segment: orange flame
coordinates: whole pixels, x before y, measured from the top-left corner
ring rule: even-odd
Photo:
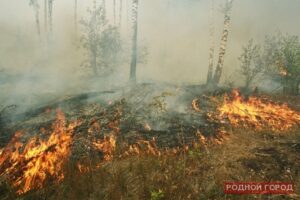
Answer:
[[[151,131],[152,129],[150,125],[148,125],[150,124],[146,122],[144,125],[144,129],[147,131]]]
[[[245,100],[236,89],[232,93],[233,99],[229,100],[228,96],[225,96],[223,105],[219,108],[220,114],[219,116],[221,119],[228,118],[229,122],[234,126],[238,126],[253,127],[259,129],[269,128],[274,131],[282,131],[287,130],[299,125],[300,119],[300,114],[290,108],[289,108],[287,104],[281,104],[275,103],[268,101],[266,102],[258,98],[254,97],[250,97],[249,100]]]
[[[77,166],[78,169],[80,173],[85,173],[90,171],[90,168],[86,166],[85,166],[82,164],[78,163]]]
[[[0,157],[0,175],[7,175],[13,186],[18,188],[17,194],[23,194],[33,189],[37,189],[42,187],[49,176],[56,178],[57,181],[61,181],[64,177],[62,170],[65,159],[67,158],[70,152],[70,146],[72,142],[72,135],[75,127],[81,123],[79,122],[74,122],[67,125],[65,117],[61,111],[57,111],[57,118],[53,125],[53,130],[48,140],[43,141],[35,137],[30,140],[21,151],[22,144],[19,140],[22,133],[17,132],[11,141],[4,149]]]
[[[146,155],[160,156],[161,155],[161,151],[158,148],[156,144],[155,138],[151,138],[153,139],[149,141],[145,140],[140,140],[138,141],[134,144],[128,146],[128,150],[125,151],[122,156],[126,156],[135,155],[137,156],[145,154]]]
[[[113,135],[108,135],[110,136],[105,136],[103,140],[95,140],[93,143],[94,148],[99,151],[103,153],[103,160],[106,161],[111,161],[114,157],[114,155],[116,147],[116,137]]]
[[[200,99],[193,99],[192,103],[192,107],[195,111],[200,112],[201,110],[199,107],[199,105],[198,100]]]

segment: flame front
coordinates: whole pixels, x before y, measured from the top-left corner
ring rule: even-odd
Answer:
[[[275,103],[268,101],[266,102],[260,99],[255,97],[250,97],[247,101],[240,95],[239,91],[236,90],[232,92],[233,99],[229,100],[228,96],[225,96],[223,105],[219,108],[220,114],[219,116],[221,119],[228,118],[229,122],[234,126],[243,126],[252,127],[259,130],[266,128],[268,128],[274,131],[284,131],[292,128],[300,124],[300,114],[290,108],[289,108],[287,104],[281,104]]]
[[[116,147],[116,137],[113,135],[108,135],[110,136],[105,136],[103,140],[99,139],[100,140],[95,140],[93,143],[94,148],[103,153],[103,160],[105,161],[109,161],[113,160]]]
[[[195,111],[200,112],[201,112],[201,108],[200,110],[198,100],[200,99],[193,99],[192,103],[192,107]]]
[[[54,178],[58,181],[61,181],[64,177],[62,170],[64,162],[70,153],[70,146],[72,142],[72,135],[75,127],[79,125],[79,122],[74,122],[67,125],[64,114],[60,111],[58,111],[56,120],[52,125],[53,130],[48,140],[43,141],[35,137],[29,140],[29,142],[25,145],[20,142],[21,132],[17,132],[9,144],[4,149],[0,157],[0,175],[6,175],[14,187],[18,188],[17,194],[22,194],[34,189],[41,188],[49,177]]]

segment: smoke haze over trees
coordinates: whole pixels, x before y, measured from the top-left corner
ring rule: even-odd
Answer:
[[[89,19],[87,8],[93,6],[93,1],[56,1],[50,0],[34,2],[29,7],[29,1],[10,0],[0,2],[0,19],[1,25],[0,38],[1,46],[0,50],[1,56],[0,67],[3,71],[1,75],[1,99],[8,101],[15,98],[15,93],[21,93],[28,94],[28,91],[59,92],[71,91],[98,87],[98,85],[91,85],[86,80],[86,71],[81,67],[82,61],[86,59],[86,49],[81,48],[80,37],[85,34],[81,24],[75,22]],[[136,74],[137,82],[144,82],[159,81],[173,83],[202,84],[206,82],[209,62],[208,54],[210,47],[210,22],[211,2],[207,0],[170,1],[150,0],[139,1],[138,35],[137,39],[138,63]],[[239,69],[240,63],[238,58],[242,53],[242,46],[252,38],[258,44],[264,44],[266,35],[271,35],[279,30],[284,34],[288,33],[292,36],[300,36],[300,29],[298,24],[298,13],[300,6],[300,2],[291,0],[281,1],[268,0],[262,1],[244,0],[246,1],[235,1],[231,13],[230,33],[220,83]],[[115,67],[118,71],[117,76],[109,83],[105,80],[99,81],[99,85],[120,84],[128,82],[129,78],[132,47],[133,25],[131,18],[132,14],[132,1],[105,1],[105,13],[109,25],[116,25],[117,29],[110,29],[121,42],[123,54],[121,63],[113,56],[109,56],[109,63],[115,62]],[[220,8],[227,1],[223,0],[214,0],[214,28],[215,54],[214,59],[215,67],[218,60],[219,43],[223,29],[224,15]],[[242,78],[236,78],[237,84],[245,84]],[[148,62],[139,62],[139,58],[144,55],[148,55],[142,59]],[[97,1],[100,6],[104,1]],[[38,85],[34,83],[40,81]]]

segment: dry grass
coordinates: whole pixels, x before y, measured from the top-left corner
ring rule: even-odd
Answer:
[[[177,156],[165,156],[157,157],[151,156],[133,157],[108,163],[96,170],[82,174],[75,170],[74,165],[70,164],[66,167],[67,174],[64,182],[58,185],[51,185],[41,190],[32,192],[19,199],[70,199],[74,200],[79,199],[151,199],[155,200],[164,199],[278,199],[299,199],[300,189],[300,136],[297,132],[278,135],[266,132],[263,133],[241,130],[231,132],[230,139],[221,145],[214,146],[192,150]],[[295,183],[297,195],[292,196],[266,195],[223,195],[223,182],[225,181],[290,181]],[[2,199],[13,199],[17,198],[6,184],[2,184],[0,192]]]
[[[273,133],[269,131],[258,132],[253,130],[233,129],[228,128],[229,138],[221,145],[214,145],[206,147],[200,147],[177,155],[167,156],[150,156],[130,157],[105,163],[101,167],[85,173],[80,173],[76,167],[77,160],[70,159],[66,168],[66,173],[64,182],[57,184],[49,183],[47,187],[37,191],[32,191],[23,196],[17,197],[13,189],[0,177],[0,199],[7,200],[13,199],[32,200],[39,200],[43,199],[58,200],[70,199],[75,200],[87,200],[110,199],[121,200],[130,199],[137,200],[144,199],[159,200],[168,199],[172,200],[181,199],[185,200],[192,199],[206,200],[233,199],[300,199],[300,129],[292,132],[279,134]],[[225,195],[223,192],[223,181],[252,181],[267,182],[276,181],[293,182],[296,187],[296,194],[288,196],[284,195]],[[85,161],[92,166],[99,161],[92,156]],[[291,100],[296,110],[299,103],[299,99]],[[288,102],[286,98],[278,98],[283,101]]]

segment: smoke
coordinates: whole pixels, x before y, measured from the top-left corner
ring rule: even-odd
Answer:
[[[85,57],[83,49],[79,48],[80,24],[76,35],[74,27],[74,9],[73,1],[54,1],[53,14],[53,34],[49,42],[42,23],[40,39],[36,32],[34,12],[27,1],[12,0],[0,2],[0,57],[0,98],[1,106],[16,104],[34,105],[54,100],[60,96],[90,91],[103,90],[125,84],[129,77],[129,60],[123,63],[120,68],[113,76],[91,80],[87,73],[88,69],[84,69],[80,66]],[[168,0],[164,1],[158,0],[140,0],[138,41],[140,45],[147,47],[148,51],[147,63],[139,64],[137,72],[138,82],[159,81],[178,84],[186,83],[191,84],[199,84],[205,82],[208,65],[209,35],[209,0]],[[300,27],[296,26],[299,13],[300,2],[292,0],[244,0],[233,2],[232,21],[229,35],[228,50],[225,57],[223,80],[230,77],[240,83],[240,77],[231,76],[239,66],[238,57],[241,52],[241,47],[251,38],[262,43],[266,34],[272,34],[278,30],[292,34],[300,35]],[[124,48],[126,55],[130,55],[130,42],[132,26],[131,19],[131,1],[123,0],[121,35],[126,44]],[[215,20],[216,18],[216,54],[219,45],[223,23],[223,16],[219,8],[224,0],[216,0]],[[86,18],[86,8],[92,6],[92,0],[78,2],[78,20]],[[107,14],[111,23],[113,23],[113,12],[112,1],[107,1]],[[40,22],[43,23],[43,1],[40,1]],[[119,1],[117,1],[117,13],[119,10]]]

